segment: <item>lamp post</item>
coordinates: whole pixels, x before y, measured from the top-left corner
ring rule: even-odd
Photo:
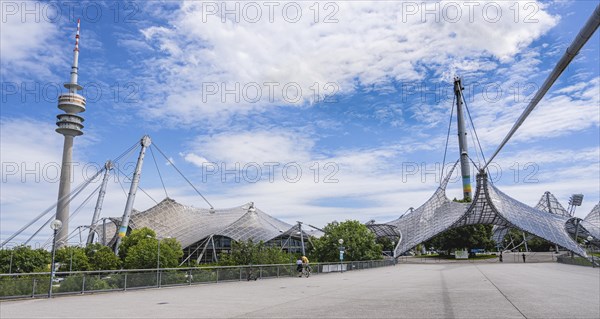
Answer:
[[[167,237],[156,237],[157,243],[157,287],[160,287],[161,282],[160,279],[160,241],[161,239],[165,239],[172,238],[169,236]],[[152,236],[148,235],[145,237],[152,238]]]
[[[74,247],[70,247],[70,259],[69,268],[69,272],[72,272],[72,268],[73,258]]]
[[[51,262],[51,269],[50,282],[48,294],[48,298],[52,298],[52,287],[54,279],[55,273],[55,260],[56,244],[56,240],[57,234],[60,230],[62,227],[62,222],[59,220],[53,220],[55,221],[51,222],[50,227],[53,231],[52,257]]]
[[[595,268],[594,259],[593,251],[592,249],[592,245],[591,243],[594,238],[591,236],[587,236],[588,245],[588,249],[590,253],[592,265],[593,268]]]
[[[344,257],[344,247],[342,246],[344,242],[343,238],[338,240],[339,246],[339,250],[340,256],[339,254],[340,264],[340,272],[343,272],[343,264],[342,264]]]
[[[160,240],[157,236],[157,286],[160,287]]]
[[[13,256],[14,252],[14,248],[12,248],[11,251],[10,261],[9,268],[9,274],[13,273],[12,272]]]

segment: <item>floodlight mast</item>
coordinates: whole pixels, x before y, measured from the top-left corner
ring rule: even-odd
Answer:
[[[463,199],[470,202],[471,198],[472,189],[471,188],[469,159],[468,154],[467,133],[465,127],[462,105],[463,104],[462,97],[462,90],[464,89],[462,86],[460,77],[455,77],[454,82],[454,89],[457,105],[457,117],[458,137],[460,156],[461,170],[463,189]]]
[[[115,254],[118,254],[119,248],[122,238],[126,236],[130,217],[133,207],[137,190],[139,183],[144,158],[146,149],[151,145],[151,141],[150,136],[146,135],[140,140],[141,148],[140,153],[137,162],[130,187],[130,189],[120,227],[118,231],[118,235],[116,241],[114,250]]]

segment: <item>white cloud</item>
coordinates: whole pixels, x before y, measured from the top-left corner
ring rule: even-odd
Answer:
[[[29,15],[24,19],[21,14],[22,9],[42,8],[39,2],[20,3],[16,2],[2,4],[0,13],[2,17],[0,37],[0,48],[2,75],[5,80],[32,80],[30,79],[58,80],[52,73],[51,68],[58,65],[65,65],[66,60],[60,46],[58,25],[55,24],[40,16],[43,12],[39,9],[35,15]],[[46,14],[53,16],[51,6]],[[13,9],[17,11],[13,15]]]
[[[595,78],[584,83],[576,83],[565,89],[547,94],[529,116],[513,137],[510,143],[527,142],[546,140],[551,137],[565,135],[575,132],[581,132],[591,128],[597,128],[600,124],[600,96],[597,89],[600,84],[600,78]],[[527,103],[521,102],[515,102],[513,95],[509,95],[497,103],[487,103],[486,107],[478,109],[473,113],[477,114],[474,119],[482,144],[489,147],[498,145],[514,124]],[[486,105],[485,101],[479,100],[480,105]]]
[[[273,129],[269,130],[247,131],[237,131],[197,137],[193,143],[193,154],[187,154],[186,159],[193,162],[212,162],[233,164],[234,163],[240,163],[244,164],[253,162],[258,163],[274,162],[281,163],[297,162],[304,163],[310,159],[309,151],[313,145],[313,141],[305,136],[280,129]]]
[[[349,218],[385,221],[395,218],[409,207],[420,204],[419,200],[424,200],[430,196],[438,182],[437,176],[422,176],[421,172],[406,174],[401,167],[400,158],[421,148],[417,145],[393,145],[382,147],[330,150],[328,154],[322,154],[315,149],[313,138],[304,134],[279,129],[267,131],[262,130],[225,133],[215,136],[198,138],[192,145],[194,149],[181,155],[185,160],[199,167],[209,162],[225,163],[228,170],[234,170],[232,163],[240,163],[239,181],[235,181],[231,171],[224,177],[223,167],[216,168],[219,172],[206,179],[209,200],[217,207],[228,207],[253,200],[262,210],[291,223],[298,219],[321,226],[334,219],[343,220]],[[278,162],[272,176],[265,176],[259,181],[251,181],[255,175],[254,168],[248,168],[249,173],[244,172],[244,165],[251,162],[261,163]],[[301,173],[296,179],[296,168],[286,172],[282,165],[289,163],[298,163]],[[263,165],[262,175],[268,175]],[[411,168],[421,163],[410,163]]]
[[[182,2],[180,9],[169,17],[169,26],[151,27],[142,31],[146,39],[161,55],[148,61],[149,75],[161,74],[154,78],[153,95],[160,107],[149,107],[150,114],[155,117],[175,119],[188,123],[207,118],[221,120],[210,124],[223,124],[222,119],[235,114],[245,114],[277,105],[302,105],[315,100],[316,82],[323,96],[326,83],[336,83],[328,91],[336,90],[338,94],[353,92],[357,85],[385,85],[392,79],[400,81],[424,78],[427,68],[447,70],[450,66],[457,71],[494,68],[493,60],[508,62],[525,47],[557,23],[558,17],[549,15],[539,3],[534,3],[540,9],[535,16],[537,23],[515,22],[508,3],[492,2],[485,11],[483,2],[469,18],[469,7],[461,6],[462,16],[457,20],[441,17],[438,23],[433,16],[421,16],[421,7],[417,14],[408,14],[404,2],[385,1],[374,4],[366,2],[345,2],[333,3],[339,9],[335,14],[338,23],[315,23],[308,3],[302,3],[303,17],[296,23],[286,23],[278,7],[272,24],[265,14],[257,23],[251,23],[244,13],[237,24],[229,14],[222,20],[220,15],[211,15],[204,2]],[[290,83],[298,84],[302,92],[297,101],[295,90],[290,90],[288,96],[282,95],[281,88]],[[255,87],[248,86],[249,91],[244,94],[244,86],[253,82],[261,87],[262,96],[252,103]],[[239,101],[232,95],[221,95],[225,88],[234,89],[236,82],[240,84]],[[216,95],[207,95],[206,83],[218,83]],[[280,86],[271,95],[264,82],[276,82]],[[438,13],[444,14],[455,2],[442,2]],[[498,20],[491,16],[496,5],[504,12]],[[228,9],[239,3],[225,3]],[[322,12],[319,20],[332,11]]]

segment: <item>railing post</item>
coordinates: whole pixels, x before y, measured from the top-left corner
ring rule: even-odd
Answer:
[[[85,281],[86,277],[84,273],[82,279],[82,287],[81,294],[84,294],[85,290]]]
[[[33,278],[32,289],[32,298],[36,297],[35,296],[35,293],[36,289],[37,279],[35,278]]]
[[[217,267],[216,272],[216,283],[218,283],[219,279],[219,270]]]
[[[162,271],[160,270],[158,271],[157,282],[157,287],[159,288],[161,287],[161,283]]]
[[[189,270],[188,279],[188,284],[191,285],[192,283],[192,270]]]
[[[277,265],[277,277],[278,279],[280,275],[279,274],[279,265]]]
[[[244,268],[240,267],[239,270],[239,281],[242,281],[243,276],[242,275],[242,269]]]
[[[262,279],[262,266],[260,266],[259,269],[259,278]]]
[[[128,290],[127,289],[127,273],[125,273],[124,276],[124,291]]]

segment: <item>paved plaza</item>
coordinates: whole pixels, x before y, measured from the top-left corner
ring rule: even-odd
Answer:
[[[400,264],[396,266],[358,271],[315,275],[308,278],[284,278],[242,282],[236,282],[86,295],[58,297],[51,300],[44,299],[1,302],[0,318],[238,318],[441,318],[600,318],[600,269],[552,263],[519,264],[481,263],[462,264],[442,263],[437,264]]]

